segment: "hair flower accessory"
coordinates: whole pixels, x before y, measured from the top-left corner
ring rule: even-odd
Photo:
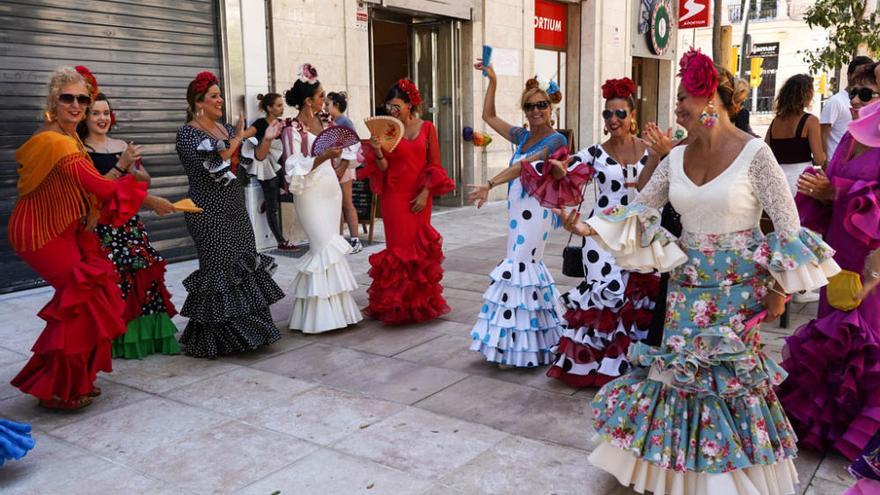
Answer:
[[[99,92],[98,83],[95,77],[91,71],[87,67],[79,65],[74,68],[87,82],[91,86],[90,95],[93,101],[95,101]]]
[[[607,100],[618,98],[627,99],[633,97],[636,92],[636,85],[630,78],[625,77],[620,79],[609,79],[601,86],[603,98]]]
[[[318,74],[317,70],[314,66],[309,63],[304,63],[300,68],[298,77],[300,81],[304,83],[313,84],[317,82],[318,78]]]
[[[704,54],[698,49],[691,48],[689,51],[683,55],[680,61],[680,70],[679,75],[681,78],[683,87],[690,95],[700,97],[709,97],[715,93],[719,84],[719,74],[711,58]]]
[[[417,87],[413,82],[406,78],[398,80],[397,85],[400,90],[407,94],[410,104],[417,106],[422,103],[422,98],[419,91]]]
[[[194,80],[194,88],[197,94],[203,94],[213,85],[219,85],[219,80],[212,72],[208,71],[203,71],[198,74]]]

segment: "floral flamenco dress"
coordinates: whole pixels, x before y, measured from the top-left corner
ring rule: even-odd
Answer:
[[[483,295],[484,302],[471,333],[472,343],[469,350],[481,352],[488,361],[512,367],[533,367],[548,364],[552,361],[551,349],[558,341],[562,331],[560,318],[561,312],[557,303],[559,294],[552,276],[543,261],[544,248],[551,228],[552,213],[540,204],[538,199],[528,194],[521,177],[510,182],[508,190],[508,222],[507,253],[489,275],[490,285]],[[524,149],[530,133],[522,127],[514,127],[511,131],[510,141],[518,145],[509,163],[512,165],[529,156],[541,153],[549,155],[566,146],[566,139],[562,134],[554,132]]]
[[[78,140],[58,132],[48,131],[35,134],[15,153],[19,165],[18,198],[9,221],[8,238],[18,255],[55,289],[53,297],[37,315],[46,321],[46,326],[32,348],[34,354],[11,383],[23,391],[47,402],[76,400],[97,393],[94,382],[99,371],[112,372],[111,342],[127,330],[123,319],[124,303],[117,285],[118,277],[113,265],[102,250],[97,235],[84,229],[84,219],[100,212],[100,222],[119,226],[136,214],[146,194],[147,185],[129,176],[116,181],[107,180],[98,174]]]
[[[429,321],[451,311],[442,295],[442,237],[430,224],[432,198],[452,191],[455,186],[441,165],[438,137],[433,123],[425,121],[415,139],[403,138],[393,152],[384,154],[388,167],[384,172],[377,167],[372,147],[363,146],[366,166],[358,171],[358,178],[369,177],[371,190],[380,196],[387,248],[369,257],[372,282],[368,290],[369,303],[364,312],[373,318],[392,325]],[[428,188],[429,196],[426,207],[418,213],[411,212],[411,202],[424,188]]]
[[[256,251],[254,233],[246,210],[244,191],[228,160],[223,160],[219,153],[229,145],[226,141],[219,141],[203,131],[187,124],[177,131],[176,149],[189,181],[189,196],[203,213],[184,213],[187,228],[194,241],[200,266],[182,282],[188,294],[181,312],[189,321],[180,339],[187,355],[212,359],[223,355],[252,350],[279,340],[281,335],[273,320],[269,306],[283,298],[283,293],[272,277],[276,265],[273,258]],[[232,136],[233,127],[226,125],[227,132]]]
[[[875,290],[853,309],[839,309],[830,305],[827,290],[821,290],[817,317],[786,339],[782,365],[789,373],[789,378],[780,387],[778,393],[792,421],[802,446],[821,451],[831,447],[851,460],[861,452],[873,434],[880,429],[880,291]],[[842,139],[825,173],[837,192],[833,203],[824,204],[803,195],[797,197],[803,224],[817,230],[831,247],[836,249],[835,261],[853,277],[859,277],[869,251],[880,247],[880,148],[873,148],[854,158],[850,158],[855,140],[848,132]]]
[[[660,276],[654,273],[644,274],[622,270],[615,262],[613,256],[602,248],[594,238],[584,238],[582,248],[584,281],[562,296],[566,309],[564,331],[557,347],[553,364],[546,374],[574,387],[600,386],[626,373],[631,366],[626,354],[631,342],[645,340],[653,316],[654,300],[659,290]],[[575,160],[590,165],[594,171],[593,180],[598,188],[597,202],[594,211],[618,205],[627,206],[637,194],[636,182],[649,156],[647,149],[636,164],[620,164],[609,155],[601,145],[594,145],[574,155]]]
[[[181,351],[175,336],[177,329],[171,319],[177,312],[165,284],[166,261],[151,245],[148,234],[140,216],[136,214],[121,226],[99,223],[95,230],[107,255],[113,263],[120,278],[119,284],[125,304],[123,317],[127,324],[127,332],[113,341],[113,357],[140,359],[152,353],[177,354]],[[89,152],[95,167],[104,176],[117,164],[118,154]]]
[[[657,494],[794,494],[797,474],[793,460],[797,452],[795,434],[773,389],[785,378],[785,372],[763,352],[758,331],[763,299],[775,279],[788,292],[811,290],[827,283],[827,278],[839,271],[831,250],[815,233],[801,228],[786,180],[766,143],[753,138],[721,175],[699,187],[686,176],[683,166],[685,146],[673,149],[633,204],[605,209],[587,220],[623,269],[671,271],[664,336],[660,348],[634,342],[628,351],[634,370],[602,387],[592,402],[594,427],[602,443],[588,456],[593,464],[615,475],[619,482],[643,493],[647,490]],[[659,209],[668,200],[680,214],[684,233],[678,240],[661,227]],[[759,227],[762,209],[774,222],[776,232],[764,237]]]

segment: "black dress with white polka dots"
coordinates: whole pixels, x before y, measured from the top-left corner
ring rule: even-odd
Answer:
[[[189,293],[180,314],[190,319],[180,340],[188,356],[211,358],[257,348],[278,340],[280,336],[268,306],[283,298],[283,292],[271,277],[276,267],[273,257],[257,253],[253,231],[245,206],[244,189],[231,170],[229,161],[223,161],[219,154],[228,145],[187,124],[177,131],[176,150],[188,177],[190,197],[196,205],[204,209],[203,213],[185,213],[185,221],[196,246],[200,267],[182,282]],[[232,136],[233,128],[227,125],[227,132]]]

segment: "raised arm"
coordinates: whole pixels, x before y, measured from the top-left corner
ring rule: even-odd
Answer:
[[[492,66],[483,66],[482,61],[474,65],[477,70],[485,71],[489,80],[488,87],[484,99],[482,118],[488,125],[506,139],[512,142],[511,130],[515,127],[497,116],[495,102],[495,98],[497,86],[497,77]]]

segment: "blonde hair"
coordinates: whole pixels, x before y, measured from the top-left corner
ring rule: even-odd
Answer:
[[[48,83],[48,91],[43,114],[43,118],[47,121],[53,121],[56,113],[57,98],[63,87],[73,84],[81,83],[85,86],[88,94],[91,94],[94,90],[87,80],[73,68],[68,66],[57,68],[51,76]]]
[[[735,111],[733,113],[734,117],[742,108],[743,103],[748,99],[750,88],[748,81],[741,78],[736,78],[734,82],[734,87],[733,102]]]

